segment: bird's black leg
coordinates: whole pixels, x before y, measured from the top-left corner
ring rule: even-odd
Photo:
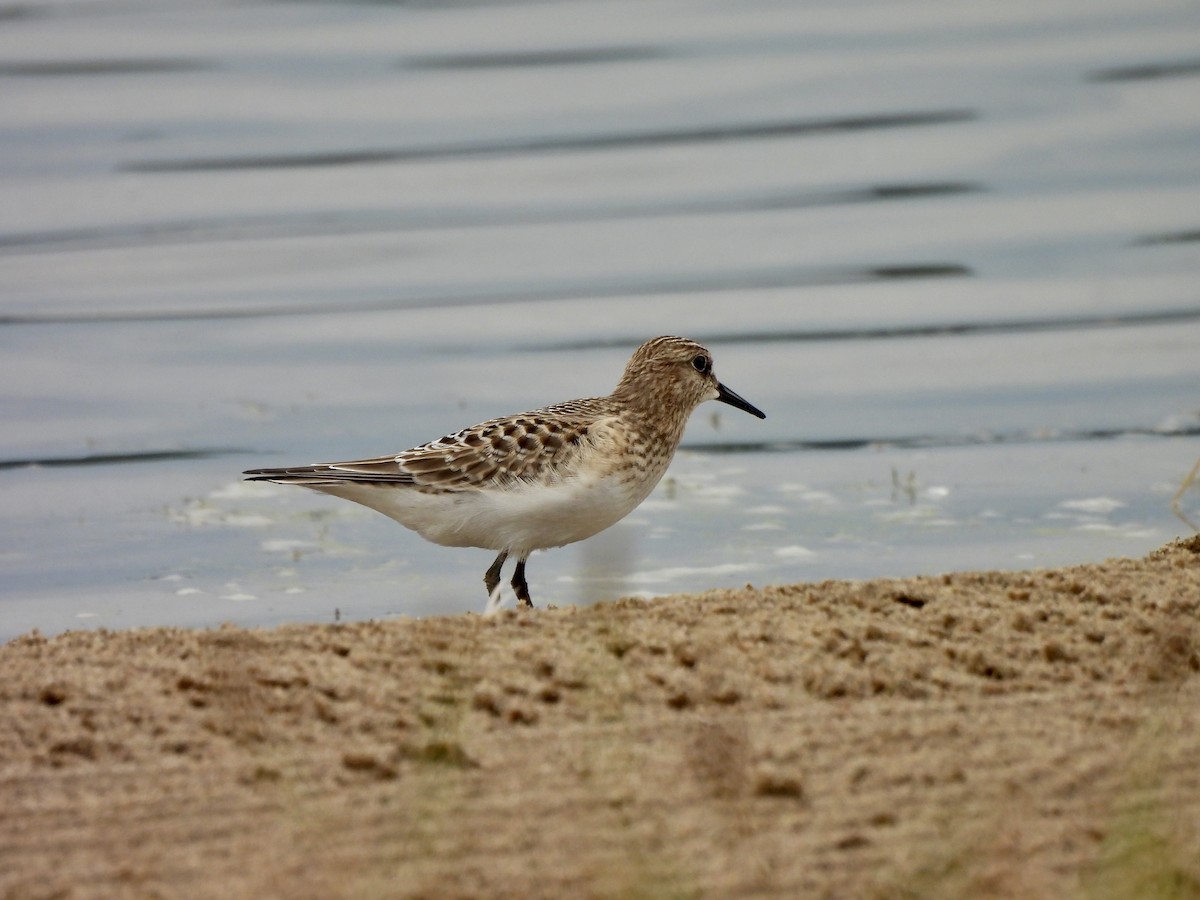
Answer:
[[[519,605],[530,608],[534,607],[533,606],[530,596],[528,585],[525,578],[525,568],[526,558],[523,557],[518,560],[511,584],[517,596]]]
[[[500,582],[500,575],[501,569],[508,556],[507,551],[501,551],[485,574],[484,581],[490,599],[493,596]]]

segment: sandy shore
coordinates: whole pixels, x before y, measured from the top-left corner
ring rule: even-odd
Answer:
[[[858,583],[801,584],[565,609],[249,631],[156,629],[23,637],[0,648],[0,893],[5,897],[752,897],[1200,897],[1200,537],[1134,560],[1026,573],[977,573]]]

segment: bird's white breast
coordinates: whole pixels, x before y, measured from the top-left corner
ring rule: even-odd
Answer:
[[[318,490],[366,505],[390,517],[435,543],[447,546],[472,546],[519,554],[579,541],[606,529],[632,511],[655,485],[633,482],[615,475],[575,477],[551,484],[521,484],[505,489],[426,493],[402,487],[384,491],[350,483],[322,486]]]

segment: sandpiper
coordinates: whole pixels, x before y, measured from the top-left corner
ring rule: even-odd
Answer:
[[[663,335],[646,342],[633,353],[615,390],[608,396],[574,400],[510,416],[493,419],[395,455],[345,462],[246,471],[248,479],[300,485],[362,504],[383,513],[432,542],[446,546],[485,548],[499,552],[484,576],[490,608],[497,602],[502,566],[511,554],[518,558],[511,584],[521,605],[532,606],[524,565],[533,550],[557,547],[588,538],[621,520],[646,498],[666,472],[691,413],[703,401],[715,399],[765,419],[764,413],[717,380],[709,351],[693,340]]]

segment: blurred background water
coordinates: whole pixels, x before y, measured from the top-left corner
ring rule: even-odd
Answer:
[[[482,609],[488,551],[438,549],[369,510],[298,489],[240,483],[242,468],[354,458],[401,450],[486,418],[611,389],[634,346],[662,332],[706,341],[723,381],[769,413],[765,423],[713,403],[698,411],[667,480],[630,519],[592,540],[531,559],[532,592],[543,604],[799,580],[1052,565],[1144,552],[1191,529],[1171,512],[1171,498],[1200,453],[1200,10],[1189,0],[812,2],[493,2],[18,0],[0,6],[0,640],[30,629],[314,621]],[[1182,495],[1183,511],[1200,518],[1200,488]]]

